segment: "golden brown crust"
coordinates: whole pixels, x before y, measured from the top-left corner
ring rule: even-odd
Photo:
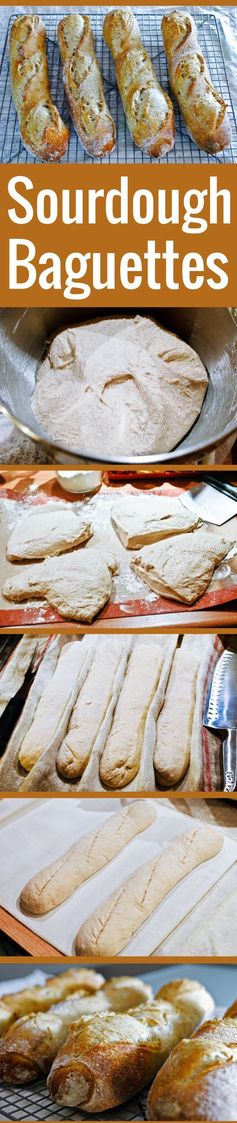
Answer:
[[[84,968],[73,968],[61,974],[48,979],[46,983],[42,986],[38,985],[37,986],[29,987],[15,993],[5,994],[0,1004],[8,1010],[10,1017],[9,1025],[14,1021],[23,1016],[29,1014],[39,1011],[47,1011],[51,1005],[61,1001],[66,997],[80,989],[89,993],[93,993],[102,987],[104,982],[104,976],[90,969]]]
[[[117,81],[125,112],[128,126],[134,143],[150,156],[157,157],[162,157],[173,148],[175,136],[173,107],[168,95],[164,92],[159,84],[151,61],[142,43],[138,23],[131,9],[119,9],[107,13],[103,26],[104,39],[114,58]]]
[[[205,60],[202,54],[198,41],[197,32],[193,18],[185,11],[175,10],[166,14],[162,20],[162,31],[169,72],[170,86],[179,104],[188,132],[199,147],[209,153],[214,154],[222,150],[231,143],[231,133],[226,104],[212,84]]]
[[[161,1070],[156,1076],[148,1097],[147,1116],[148,1120],[203,1120],[228,1121],[237,1120],[237,1028],[230,1019],[216,1020],[203,1023],[189,1040],[183,1039],[173,1051]]]
[[[99,158],[113,150],[116,138],[115,126],[105,100],[102,77],[94,46],[94,41],[89,16],[78,13],[71,13],[60,21],[58,28],[58,41],[63,67],[63,74],[65,87],[74,126],[85,149],[91,156]]]
[[[175,999],[173,1003],[162,999],[159,994],[154,1000],[122,1015],[108,1013],[97,1015],[74,1026],[53,1064],[48,1083],[50,1095],[61,1105],[75,1107],[79,1106],[90,1112],[108,1110],[139,1092],[164,1061],[173,1045],[178,1041],[183,1033],[191,1033],[200,1018],[202,1009],[211,1009],[212,1003],[210,996],[196,981],[179,980],[170,986]],[[165,988],[168,999],[169,985]]]
[[[45,161],[58,161],[65,153],[68,142],[68,130],[51,99],[50,93],[47,61],[45,45],[46,37],[45,28],[39,16],[27,14],[17,16],[12,24],[10,34],[10,73],[13,96],[19,119],[20,134],[24,145],[36,157]]]

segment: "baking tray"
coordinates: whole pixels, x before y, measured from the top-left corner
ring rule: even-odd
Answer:
[[[56,504],[60,501],[60,507],[73,503],[75,510],[91,519],[95,532],[85,549],[89,550],[98,541],[103,541],[106,550],[111,549],[120,563],[120,574],[113,578],[111,599],[93,623],[115,619],[125,623],[127,615],[139,617],[154,615],[161,616],[166,613],[191,612],[195,610],[208,609],[228,602],[237,598],[237,555],[223,561],[216,570],[207,592],[192,605],[184,605],[180,602],[157,596],[154,592],[148,590],[144,583],[131,569],[130,562],[135,552],[124,548],[111,524],[110,517],[111,507],[125,494],[138,494],[138,489],[129,484],[119,488],[103,485],[99,493],[93,497],[85,500],[79,500],[71,495],[62,499],[62,491],[51,478],[49,485],[46,480],[38,486],[31,481],[22,494],[22,480],[16,489],[4,487],[0,488],[0,590],[7,577],[19,571],[19,564],[9,562],[6,558],[6,544],[12,530],[18,520],[36,504],[51,503]],[[65,622],[59,614],[42,600],[29,603],[25,602],[19,605],[4,599],[0,591],[0,627],[7,627],[30,625]],[[150,489],[146,499],[155,494],[161,494],[178,497],[184,489],[184,485],[180,486],[166,483],[159,488]],[[232,539],[236,532],[237,517],[224,524],[224,534]],[[187,487],[196,481],[188,480]]]
[[[176,836],[197,826],[206,827],[197,817],[191,820],[174,805],[170,807],[165,800],[152,801],[156,816],[155,822],[144,832],[131,841],[124,850],[93,877],[88,879],[67,901],[43,916],[26,915],[21,909],[19,902],[20,892],[33,875],[68,849],[75,841],[104,824],[120,808],[121,800],[81,800],[75,797],[65,804],[63,817],[60,801],[56,799],[38,801],[37,806],[28,807],[28,814],[14,816],[0,827],[1,846],[2,850],[0,904],[8,913],[65,955],[75,955],[75,940],[77,932],[82,924],[101,903],[145,862],[156,857]],[[226,874],[235,866],[234,884],[236,879],[237,845],[223,830],[223,847],[216,857],[202,864],[184,879],[183,883],[170,891],[167,897],[127,943],[119,957],[151,955],[157,953],[157,947],[179,927],[179,954],[182,954],[182,934],[183,922],[189,918],[188,933],[195,927],[194,909],[204,900],[205,919],[212,910],[212,895],[214,887],[218,890],[216,904],[222,901]]]
[[[228,105],[232,134],[232,145],[221,154],[213,157],[202,151],[190,139],[176,103],[174,102],[176,134],[175,148],[160,163],[228,164],[237,161],[236,71],[237,67],[237,16],[235,8],[210,8],[194,6],[187,9],[193,14],[197,26],[199,42],[209,68],[213,84]],[[103,74],[106,99],[116,124],[117,144],[113,153],[103,159],[103,163],[148,164],[158,162],[147,156],[134,145],[125,121],[123,109],[116,82],[113,63],[102,37],[103,20],[108,8],[104,6],[91,8],[87,6],[79,9],[90,16],[97,54]],[[3,47],[0,76],[0,143],[1,159],[3,163],[40,163],[31,154],[27,153],[20,139],[17,117],[11,94],[9,74],[8,41],[10,25],[15,15],[27,11],[23,6],[1,10],[0,22]],[[26,9],[42,15],[47,31],[47,49],[50,81],[52,98],[64,120],[70,125],[70,138],[67,152],[61,163],[102,163],[100,159],[94,160],[85,153],[72,126],[63,87],[62,72],[57,42],[57,24],[65,13],[65,7],[35,7]],[[160,28],[162,17],[167,7],[137,7],[132,9],[137,16],[144,44],[153,61],[157,76],[164,90],[168,91],[167,67]],[[76,11],[68,6],[67,11]]]

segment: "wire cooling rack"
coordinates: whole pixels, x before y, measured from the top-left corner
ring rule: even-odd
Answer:
[[[38,1081],[36,1085],[29,1085],[24,1088],[9,1085],[1,1086],[0,1093],[0,1121],[24,1121],[40,1120],[55,1123],[60,1120],[77,1120],[78,1122],[88,1120],[88,1114],[85,1115],[77,1109],[71,1112],[68,1108],[61,1108],[53,1103],[48,1094],[45,1081]],[[108,1119],[110,1123],[119,1119],[128,1123],[138,1123],[146,1119],[146,1111],[147,1091],[120,1107],[101,1114],[96,1114],[96,1120],[100,1121]]]
[[[176,140],[174,149],[160,163],[228,163],[237,162],[237,106],[235,107],[228,74],[235,71],[237,44],[236,21],[233,15],[234,9],[225,9],[225,20],[217,13],[211,9],[190,8],[197,26],[200,46],[208,65],[213,84],[228,105],[232,132],[232,145],[218,156],[212,157],[200,150],[190,139],[177,106],[175,105]],[[114,152],[103,158],[103,163],[130,163],[138,164],[155,162],[134,146],[126,125],[124,113],[115,78],[113,62],[104,42],[102,32],[103,19],[107,8],[87,8],[79,10],[89,12],[95,40],[96,50],[103,74],[105,94],[111,112],[116,124],[117,142]],[[58,8],[38,8],[46,26],[48,63],[52,98],[65,122],[70,123],[70,138],[67,152],[61,163],[102,163],[93,159],[85,153],[71,123],[63,87],[62,72],[57,41],[57,24],[66,10]],[[9,20],[5,36],[0,73],[0,158],[2,163],[39,163],[25,149],[21,142],[15,108],[11,95],[8,49],[9,29],[14,15]],[[157,76],[164,90],[168,91],[167,68],[160,27],[165,8],[132,8],[137,16],[144,44],[153,61]],[[14,11],[25,12],[21,7]]]

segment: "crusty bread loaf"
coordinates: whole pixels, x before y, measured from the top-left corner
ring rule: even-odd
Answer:
[[[3,1018],[4,1006],[8,1012],[10,1017],[9,1024],[25,1015],[39,1011],[47,1011],[53,1003],[58,1003],[71,994],[79,990],[83,993],[92,993],[101,988],[104,982],[104,976],[90,969],[84,968],[73,968],[67,971],[48,979],[45,984],[26,988],[16,992],[5,994],[1,1001],[2,1013]]]
[[[200,148],[212,154],[218,153],[231,143],[231,133],[226,104],[220,95],[213,87],[206,63],[199,46],[196,27],[192,16],[186,11],[178,9],[164,14],[162,21],[162,32],[168,67],[171,90],[176,97],[188,131],[192,138]]]
[[[161,1070],[156,1076],[148,1097],[147,1120],[181,1120],[230,1121],[237,1121],[237,1028],[230,1018],[220,1020],[215,1020],[204,1023],[193,1035],[190,1040],[183,1039],[172,1052]]]
[[[194,869],[200,864],[216,856],[222,847],[223,841],[221,833],[214,827],[193,826],[190,830],[178,836],[155,858],[149,860],[120,885],[111,896],[104,901],[81,926],[76,939],[76,954],[89,956],[100,955],[118,955],[144,921],[148,919],[171,890],[176,886]],[[159,942],[159,929],[157,924],[157,945]]]
[[[150,156],[162,157],[173,148],[175,136],[173,107],[168,95],[164,92],[159,84],[151,61],[142,43],[138,24],[132,10],[128,8],[107,12],[103,26],[104,39],[113,56],[115,64],[116,77],[126,116],[127,124],[134,143]]]
[[[184,1033],[190,1034],[200,1020],[203,1013],[213,1010],[212,998],[198,982],[185,979],[171,985],[171,993],[169,1002],[169,985],[165,986],[166,998],[162,997],[162,989],[154,1000],[138,1007],[135,1011],[130,1010],[128,1014],[104,1013],[85,1019],[73,1026],[63,1046],[54,1061],[48,1081],[49,1094],[61,1105],[80,1108],[89,1112],[101,1112],[116,1106],[139,1092],[152,1077]]]
[[[46,31],[41,19],[38,15],[28,13],[16,17],[11,27],[10,36],[10,73],[13,96],[18,115],[21,138],[26,148],[36,157],[45,161],[58,161],[64,154],[67,148],[68,140],[68,128],[61,119],[57,110],[51,99],[50,95],[47,60],[45,47],[46,37]]]
[[[89,16],[74,11],[60,21],[58,28],[58,41],[63,67],[63,75],[65,87],[74,126],[85,149],[91,156],[99,158],[113,150],[116,138],[115,125],[105,100],[102,77],[94,46],[94,41]]]
[[[34,1014],[21,1018],[13,1025],[0,1045],[0,1078],[8,1083],[26,1084],[49,1072],[52,1063],[59,1049],[66,1039],[70,1026],[84,1016],[88,1017],[100,1012],[111,1009],[121,1012],[151,999],[151,987],[138,978],[118,976],[107,981],[101,989],[93,994],[81,990],[66,1000],[51,1007],[48,1012]]]
[[[20,905],[26,911],[35,915],[41,915],[56,907],[64,901],[89,878],[93,876],[123,850],[125,846],[141,832],[148,828],[156,818],[156,813],[150,801],[129,801],[127,806],[120,810],[93,831],[82,837],[64,854],[33,877],[22,890],[20,897]]]

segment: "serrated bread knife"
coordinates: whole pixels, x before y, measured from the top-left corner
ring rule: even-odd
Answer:
[[[234,792],[237,785],[237,654],[225,649],[216,666],[206,702],[204,718],[204,726],[213,731],[219,732],[222,742],[223,771],[225,792]]]

